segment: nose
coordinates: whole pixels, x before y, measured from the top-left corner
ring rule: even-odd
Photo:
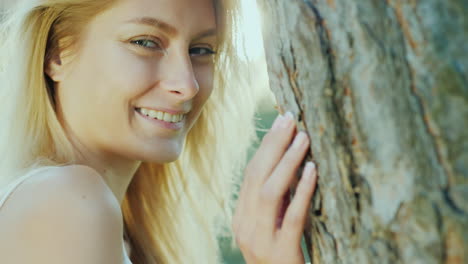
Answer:
[[[176,53],[178,52],[170,52],[166,54],[166,55],[162,65],[161,66],[166,70],[163,70],[163,74],[160,81],[160,86],[164,89],[172,94],[180,101],[187,101],[194,97],[198,93],[199,89],[199,85],[195,75],[190,57],[188,53],[183,54],[182,52]]]

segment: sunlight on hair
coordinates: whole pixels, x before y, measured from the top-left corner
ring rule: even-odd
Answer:
[[[241,0],[242,12],[244,15],[241,22],[242,28],[245,34],[246,40],[245,44],[247,49],[247,56],[254,60],[264,56],[263,38],[261,30],[260,15],[259,9],[256,0]]]
[[[276,103],[276,99],[269,86],[269,81],[266,60],[264,49],[264,43],[262,33],[262,13],[258,5],[256,0],[241,0],[242,13],[243,15],[240,22],[240,26],[243,34],[245,46],[238,45],[239,58],[244,59],[249,59],[254,66],[254,76],[255,76],[253,85],[255,85],[259,93],[259,106],[258,110],[264,112],[275,111],[273,107]]]

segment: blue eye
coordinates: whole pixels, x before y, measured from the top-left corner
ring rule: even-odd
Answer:
[[[162,49],[161,45],[159,43],[149,39],[139,39],[137,40],[131,41],[131,43],[136,45],[147,49],[151,49],[153,50],[158,49],[156,50]]]
[[[208,48],[197,47],[189,50],[189,52],[191,55],[198,56],[205,56],[209,55],[216,54],[216,52]]]

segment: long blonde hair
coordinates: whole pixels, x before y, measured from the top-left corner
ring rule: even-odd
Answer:
[[[230,234],[232,208],[242,170],[246,162],[249,147],[256,139],[254,114],[256,110],[257,94],[250,81],[249,73],[251,64],[239,58],[237,45],[243,42],[238,28],[240,15],[239,2],[235,0],[214,0],[220,36],[220,47],[215,59],[214,89],[197,122],[187,135],[185,148],[177,161],[161,165],[143,162],[130,184],[122,205],[125,232],[132,247],[131,258],[134,264],[151,263],[221,263],[216,236]],[[48,58],[60,49],[73,46],[89,19],[112,5],[117,0],[23,0],[15,8],[7,12],[0,28],[0,114],[0,187],[6,184],[28,170],[45,165],[65,165],[74,163],[73,148],[56,116],[52,85],[44,74],[44,65]]]

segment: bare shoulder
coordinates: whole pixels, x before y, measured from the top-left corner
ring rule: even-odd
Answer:
[[[83,209],[87,208],[91,209],[94,207],[108,207],[119,210],[119,206],[117,201],[111,191],[102,178],[95,170],[87,166],[79,165],[70,165],[61,167],[54,167],[37,172],[36,175],[32,175],[16,188],[0,211],[0,219],[4,213],[16,212],[14,213],[25,213],[29,212],[24,208],[37,208],[44,204],[52,205],[56,203],[61,204],[65,201],[79,204],[86,205]]]
[[[122,249],[123,223],[118,202],[99,174],[90,167],[78,165],[73,165],[62,167],[55,167],[41,171],[25,180],[10,196],[0,211],[0,255],[5,263],[122,263],[123,255]]]

